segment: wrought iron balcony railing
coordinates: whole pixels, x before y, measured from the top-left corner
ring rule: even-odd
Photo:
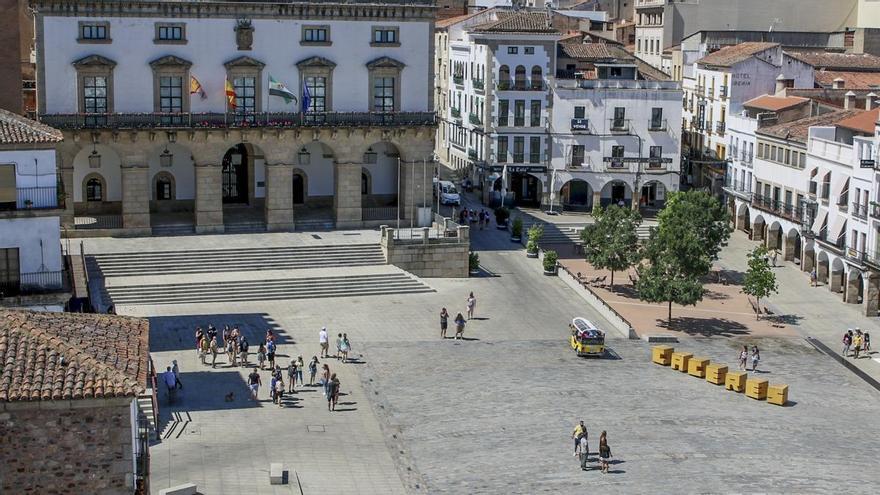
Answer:
[[[46,187],[16,187],[16,201],[4,202],[0,202],[0,210],[29,210],[52,209],[59,208],[59,204],[63,205],[63,197],[61,197],[61,190],[55,186],[48,186]]]

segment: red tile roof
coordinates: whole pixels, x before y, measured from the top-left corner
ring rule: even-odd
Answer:
[[[147,380],[149,352],[149,324],[143,319],[105,315],[0,310],[0,402],[54,400],[136,396],[144,390]]]
[[[745,42],[736,45],[725,47],[702,58],[697,61],[698,64],[724,67],[728,67],[745,60],[763,51],[779,46],[779,43],[757,42]]]
[[[0,109],[0,144],[26,144],[55,143],[63,140],[63,135],[59,130],[8,111]]]
[[[869,54],[860,54],[833,52],[815,51],[802,51],[786,49],[786,53],[790,56],[811,65],[817,69],[829,69],[846,70],[859,69],[880,71],[880,57]]]
[[[571,43],[568,43],[559,45],[563,54],[569,57],[577,59],[602,60],[611,59],[615,58],[608,50],[604,43],[583,43],[579,44]]]
[[[837,126],[866,134],[873,135],[875,131],[875,124],[880,118],[880,108],[867,111],[863,111],[853,116],[837,122]]]
[[[815,78],[815,82],[821,86],[828,87],[832,87],[835,79],[840,78],[844,80],[844,87],[848,89],[880,89],[880,69],[876,72],[829,71],[827,70],[818,70],[814,72]]]
[[[435,24],[435,28],[446,28],[459,22],[466,20],[479,14],[485,13],[485,11],[478,11],[473,13],[461,15],[444,19],[436,22]]]
[[[744,107],[754,108],[762,110],[773,111],[777,111],[797,106],[809,101],[807,98],[797,97],[793,96],[789,97],[781,97],[769,95],[763,95],[743,103]]]
[[[551,26],[546,12],[536,12],[506,11],[498,10],[496,19],[473,27],[474,32],[541,33],[558,33],[559,31]]]
[[[809,117],[765,127],[758,127],[756,133],[806,144],[809,136],[809,128],[815,126],[832,126],[861,112],[865,112],[862,110],[837,110],[817,116]]]

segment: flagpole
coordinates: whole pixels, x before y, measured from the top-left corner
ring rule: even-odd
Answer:
[[[223,93],[224,109],[224,127],[228,127],[228,115],[229,101],[227,93],[228,83],[228,76],[225,76],[224,79]]]
[[[267,92],[266,115],[266,125],[268,125],[269,121],[270,106],[271,98],[271,85],[268,78],[270,77],[268,73],[267,74]]]

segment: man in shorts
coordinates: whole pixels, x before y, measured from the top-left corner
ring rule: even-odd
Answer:
[[[248,377],[248,383],[251,393],[252,400],[257,401],[258,399],[258,390],[261,384],[261,380],[258,372],[255,368],[254,370]]]
[[[320,357],[322,358],[329,357],[329,340],[327,332],[326,327],[322,327],[321,331],[319,333],[319,341],[321,349],[321,353]]]

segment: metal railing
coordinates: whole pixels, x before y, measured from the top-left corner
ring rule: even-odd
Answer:
[[[57,271],[45,271],[25,273],[21,273],[16,280],[4,280],[0,281],[0,298],[10,296],[40,294],[55,292],[63,290],[64,286],[65,270]]]
[[[461,111],[459,108],[451,107],[450,109],[450,113],[453,118],[461,118]]]
[[[398,206],[385,206],[381,207],[363,207],[361,210],[362,221],[389,220],[397,218],[398,212]]]
[[[867,219],[868,213],[868,205],[861,204],[853,201],[850,212],[853,216],[859,218],[863,219]]]
[[[649,119],[648,123],[648,127],[649,131],[667,131],[667,119]]]
[[[729,190],[739,193],[743,193],[750,194],[752,191],[751,184],[742,181],[734,180],[729,179],[725,181],[724,187]]]
[[[629,132],[630,123],[630,119],[621,119],[613,118],[609,120],[609,124],[611,132]]]
[[[0,210],[27,210],[50,209],[56,209],[62,202],[59,197],[60,191],[56,186],[49,186],[45,187],[16,187],[16,202],[0,203]]]
[[[464,81],[464,79],[463,75],[454,75],[453,78],[452,77],[454,83],[458,85],[463,85]]]
[[[724,122],[718,121],[720,122],[716,122],[715,131],[720,134],[725,132],[726,126],[725,122]]]
[[[816,240],[833,249],[839,252],[841,252],[846,248],[845,235],[842,234],[835,239],[829,239],[827,229],[822,229],[815,237]]]
[[[753,154],[747,152],[743,150],[740,154],[740,161],[746,164],[751,164],[753,161]]]
[[[853,248],[845,248],[845,257],[849,260],[857,263],[862,265],[866,262],[868,257],[866,252],[857,250]]]
[[[181,128],[208,128],[249,127],[290,128],[324,126],[393,126],[435,125],[437,115],[433,112],[331,112],[309,113],[277,113],[258,112],[246,114],[216,113],[121,113],[99,114],[47,114],[40,116],[40,122],[64,130],[98,128],[124,129]]]
[[[796,206],[772,199],[772,197],[759,194],[753,194],[751,202],[752,206],[775,214],[780,217],[798,222],[802,221],[804,212],[803,207]]]
[[[478,115],[473,113],[469,113],[469,122],[474,125],[478,125],[480,126],[482,125],[482,121]]]
[[[468,151],[468,158],[472,160],[477,160],[478,158],[478,154],[476,150],[474,149],[469,148]]]
[[[483,80],[475,79],[471,79],[472,86],[474,89],[483,90],[485,86],[485,81]]]
[[[116,229],[123,228],[123,224],[122,215],[88,215],[76,216],[74,220],[76,230]]]
[[[874,218],[880,218],[880,204],[871,204],[870,212],[870,216]]]

